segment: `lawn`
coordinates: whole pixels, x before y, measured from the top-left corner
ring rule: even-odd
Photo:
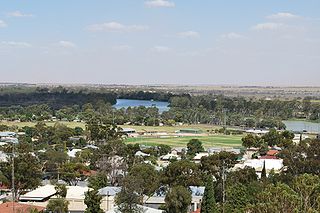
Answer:
[[[125,125],[121,125],[122,128],[131,128],[135,129],[138,132],[149,131],[153,131],[162,132],[173,133],[178,130],[185,129],[198,129],[203,131],[204,133],[210,130],[218,129],[221,128],[221,127],[213,125],[199,124],[195,125],[191,125],[173,126],[141,126]]]
[[[190,136],[176,137],[154,138],[139,137],[137,138],[129,138],[124,142],[133,144],[136,143],[147,145],[156,145],[163,144],[168,145],[172,147],[186,147],[187,143],[192,139],[199,139],[203,144],[203,146],[208,147],[241,147],[241,141],[242,135],[212,135],[210,136]]]

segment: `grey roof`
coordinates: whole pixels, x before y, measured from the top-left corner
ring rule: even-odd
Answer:
[[[0,137],[15,137],[16,135],[16,133],[14,132],[0,132]]]
[[[99,194],[103,196],[114,196],[119,192],[121,191],[121,187],[108,187],[110,186],[99,189]]]
[[[192,193],[192,196],[203,196],[205,189],[206,188],[202,186],[200,187],[195,186],[191,186],[189,187]]]

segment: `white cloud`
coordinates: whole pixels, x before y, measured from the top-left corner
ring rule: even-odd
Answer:
[[[32,17],[35,15],[31,14],[25,14],[19,11],[15,11],[7,13],[7,16],[10,17]]]
[[[279,13],[273,14],[266,17],[268,19],[290,19],[299,18],[300,16],[290,13],[285,12],[281,12]]]
[[[187,32],[182,32],[178,33],[178,37],[185,38],[197,38],[201,35],[197,32],[193,31],[185,31]]]
[[[153,51],[161,53],[172,51],[170,50],[172,49],[166,46],[154,46],[152,49]]]
[[[7,26],[7,24],[2,20],[0,20],[0,28],[8,27]]]
[[[256,25],[251,28],[258,31],[267,30],[277,30],[282,29],[286,26],[284,24],[280,23],[274,23],[271,22],[267,23],[261,23]]]
[[[221,35],[221,38],[224,39],[241,39],[246,38],[246,37],[242,35],[237,33],[232,32],[230,33]]]
[[[33,46],[30,43],[24,42],[7,41],[2,41],[0,44],[3,46],[18,48],[28,48]]]
[[[116,51],[128,51],[132,49],[132,46],[126,45],[116,45],[118,46],[113,46],[112,49]]]
[[[167,7],[165,8],[175,7],[175,3],[170,1],[164,0],[149,0],[151,1],[146,1],[145,4],[147,7],[155,8],[160,7]]]
[[[62,41],[64,40],[60,41],[56,44],[60,47],[67,48],[75,48],[76,46],[73,42],[67,41]]]
[[[101,31],[114,32],[127,32],[140,31],[147,30],[148,28],[148,26],[140,25],[126,25],[116,22],[106,22],[108,23],[94,24],[89,26],[86,28],[90,31],[97,32]]]

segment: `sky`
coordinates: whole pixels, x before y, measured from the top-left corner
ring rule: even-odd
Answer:
[[[3,0],[0,4],[0,82],[82,84],[86,83],[99,84],[159,84],[210,85],[251,85],[274,86],[320,86],[320,0],[172,0],[24,0]]]

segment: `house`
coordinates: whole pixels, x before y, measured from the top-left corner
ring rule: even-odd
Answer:
[[[9,156],[5,153],[1,151],[0,152],[0,162],[7,162],[7,160]]]
[[[244,131],[249,134],[259,135],[260,136],[265,134],[269,132],[269,130],[265,130],[255,129],[251,129]]]
[[[0,146],[4,145],[8,143],[18,143],[18,139],[16,138],[17,134],[14,132],[0,132]]]
[[[39,187],[38,188],[23,195],[21,195],[19,200],[22,202],[43,202],[47,201],[56,194],[55,186],[53,185],[47,185]]]
[[[265,154],[268,156],[275,156],[280,153],[279,152],[278,150],[270,150]]]
[[[179,155],[175,154],[172,154],[170,153],[166,155],[160,157],[160,159],[164,161],[177,160],[181,160],[181,157]]]
[[[195,157],[194,156],[193,160],[195,163],[200,163],[202,157],[208,157],[209,155],[209,153],[205,152],[200,152],[202,153],[197,153]]]
[[[80,213],[84,212],[87,207],[84,202],[85,196],[85,192],[91,190],[91,189],[87,187],[77,186],[67,186],[67,192],[66,199],[69,203],[69,204],[68,208],[70,213]]]
[[[106,187],[99,189],[99,195],[103,196],[102,197],[101,204],[101,208],[106,211],[109,211],[115,208],[115,203],[114,201],[116,194],[120,192],[121,191],[121,187],[113,187],[107,186],[109,187]]]
[[[141,151],[137,151],[135,154],[136,157],[149,157],[150,155],[151,154],[147,154]]]
[[[49,200],[55,198],[56,198],[56,190],[55,190],[53,185],[45,185],[25,194],[20,197],[20,201],[26,203],[30,205],[45,207],[47,206]],[[91,189],[85,186],[67,186],[67,192],[66,199],[69,203],[69,204],[68,208],[70,213],[82,213],[86,210],[86,206],[84,202],[85,196],[85,192],[86,192]]]
[[[32,210],[36,210],[41,213],[44,212],[45,208],[45,207],[36,206],[25,204],[14,202],[8,202],[0,204],[0,212],[3,213],[28,213]]]
[[[191,208],[194,212],[195,211],[200,207],[202,199],[204,193],[205,187],[190,186],[189,188],[191,192],[192,196]],[[155,194],[151,197],[147,198],[148,197],[143,198],[145,199],[144,202],[146,207],[150,207],[153,208],[158,209],[160,206],[165,204],[165,193],[160,193],[162,194]]]
[[[196,129],[181,129],[177,131],[176,132],[176,133],[181,134],[189,134],[194,135],[195,134],[199,134],[203,133],[202,130]]]
[[[75,158],[76,157],[76,153],[79,152],[83,151],[80,149],[71,149],[73,150],[68,150],[67,155],[71,158]]]
[[[236,164],[232,170],[242,169],[246,167],[250,167],[254,168],[258,177],[261,177],[261,173],[264,165],[265,165],[265,167],[267,175],[269,174],[272,169],[275,173],[278,173],[284,169],[283,159],[274,159],[274,156],[269,156],[271,157],[267,157],[258,159],[248,159],[241,163]]]

